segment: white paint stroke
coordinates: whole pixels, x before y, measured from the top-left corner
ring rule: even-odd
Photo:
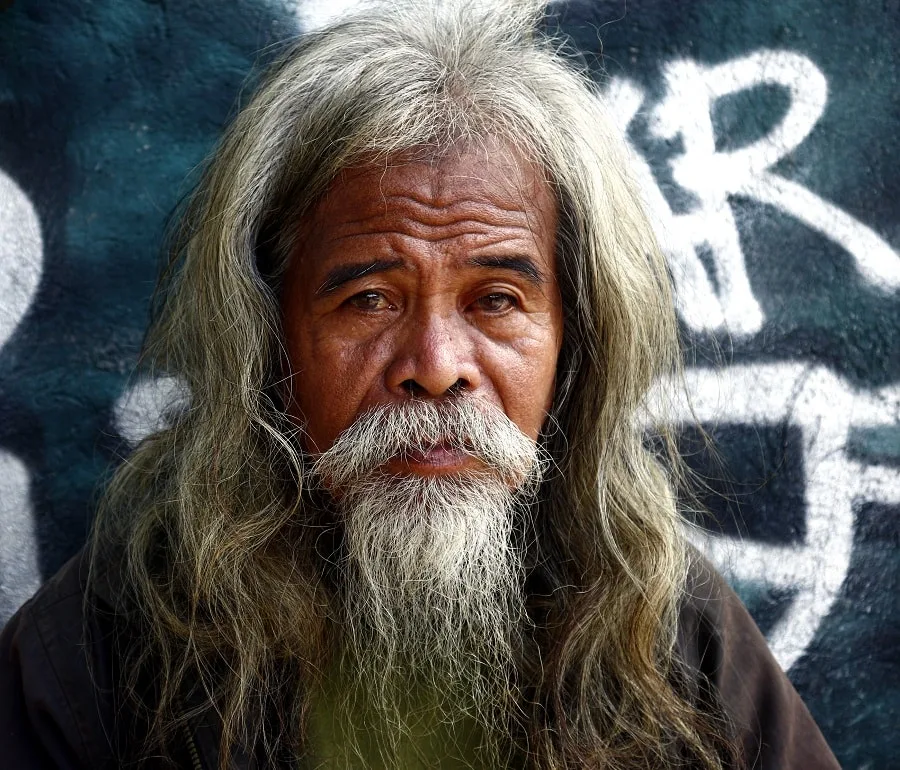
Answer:
[[[686,59],[673,60],[664,67],[666,95],[651,112],[650,131],[661,138],[681,141],[684,151],[670,162],[674,181],[694,196],[697,205],[685,214],[674,215],[645,160],[636,158],[636,173],[673,273],[679,312],[687,326],[698,331],[725,330],[739,336],[758,332],[765,319],[749,281],[739,233],[729,200],[738,195],[777,208],[840,246],[852,256],[862,278],[875,289],[892,292],[900,288],[900,255],[877,233],[836,206],[799,184],[779,176],[771,168],[806,140],[826,108],[828,87],[824,75],[809,58],[795,52],[763,50],[713,66],[705,66]],[[786,114],[763,136],[748,145],[729,151],[716,151],[712,113],[719,99],[765,84],[785,88],[790,101]],[[614,78],[605,95],[624,133],[644,102],[643,92],[629,81]],[[718,290],[696,252],[701,247],[711,252]]]
[[[0,450],[0,628],[15,612],[41,586],[41,573],[39,567],[33,508],[30,497],[30,475],[24,464],[16,457],[10,453]]]
[[[136,380],[118,399],[113,409],[114,423],[117,431],[131,446],[135,446],[148,436],[169,426],[174,415],[186,408],[189,398],[186,386],[177,378],[169,376],[155,378],[147,377]]]
[[[361,7],[365,4],[364,0],[293,0],[289,3],[289,7],[293,7],[301,32],[308,32],[317,30],[335,21],[341,17]]]
[[[43,270],[44,252],[39,218],[29,198],[10,176],[0,169],[0,350],[6,344],[27,312],[37,291]],[[30,496],[31,475],[22,461],[8,451],[0,450],[0,627],[24,601],[38,589],[41,584],[34,519],[35,513]]]
[[[860,499],[869,502],[887,505],[900,505],[900,469],[888,466],[862,466],[860,463],[857,484],[857,489]]]
[[[757,179],[748,180],[734,191],[781,210],[790,215],[839,245],[854,257],[857,268],[865,281],[875,288],[885,291],[893,291],[900,287],[900,258],[890,245],[877,234],[835,205],[821,199],[803,186],[772,173],[764,173]]]
[[[802,431],[806,533],[802,543],[779,545],[696,532],[692,536],[724,574],[735,580],[759,582],[771,586],[796,589],[795,598],[768,637],[775,658],[786,670],[804,653],[839,592],[849,567],[853,538],[854,504],[859,501],[900,502],[900,472],[892,468],[865,465],[847,455],[847,443],[851,428],[898,424],[900,389],[891,385],[873,393],[853,387],[823,367],[794,363],[735,365],[722,370],[688,368],[685,378],[688,397],[672,400],[671,420],[685,423],[757,425],[788,423]],[[657,393],[653,400],[666,398]]]
[[[717,329],[726,325],[722,304],[702,263],[696,254],[695,246],[683,219],[675,216],[654,177],[651,167],[643,157],[631,147],[632,172],[639,186],[661,248],[666,255],[676,288],[676,300],[678,312],[686,324],[692,329]],[[611,82],[605,96],[610,115],[623,135],[640,108],[644,97],[637,85],[618,77]]]
[[[7,342],[26,313],[38,288],[43,268],[43,245],[39,218],[29,198],[7,174],[0,170],[0,300],[0,349]]]

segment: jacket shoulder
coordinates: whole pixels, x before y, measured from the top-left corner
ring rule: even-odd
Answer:
[[[709,688],[735,730],[739,747],[748,767],[757,770],[836,770],[839,765],[805,705],[772,654],[763,635],[735,592],[707,560],[697,553],[692,553],[685,594],[680,613],[677,645],[680,655],[690,674],[704,689]]]
[[[11,767],[99,768],[109,764],[112,753],[112,659],[113,626],[108,608],[87,589],[88,552],[84,549],[67,563],[12,617],[0,635],[0,746]]]

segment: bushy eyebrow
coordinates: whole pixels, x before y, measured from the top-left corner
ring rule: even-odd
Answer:
[[[546,278],[533,260],[528,257],[520,256],[513,257],[474,257],[468,260],[468,264],[479,267],[508,269],[522,274],[531,282],[538,285],[545,282]]]
[[[366,262],[339,265],[329,270],[320,286],[316,289],[315,294],[321,296],[334,291],[345,284],[366,276],[403,267],[403,261],[399,259],[392,260],[374,260]],[[466,261],[468,264],[477,267],[507,269],[525,276],[530,282],[539,285],[545,282],[546,278],[531,258],[522,256],[513,257],[474,257]]]
[[[393,260],[375,260],[367,262],[339,265],[328,271],[322,284],[316,289],[315,294],[319,296],[329,293],[347,283],[365,276],[398,268],[404,266],[401,259]]]

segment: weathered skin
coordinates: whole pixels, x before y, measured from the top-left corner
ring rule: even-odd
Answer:
[[[305,424],[308,451],[325,451],[360,414],[374,407],[411,398],[440,398],[458,390],[498,406],[528,436],[537,439],[551,404],[564,323],[555,261],[557,211],[551,191],[537,170],[509,149],[494,144],[493,150],[461,148],[434,162],[414,160],[375,164],[344,171],[301,227],[300,246],[287,271],[282,301],[285,337],[293,376],[293,415]],[[426,474],[455,472],[474,460],[447,448],[438,447],[423,456],[406,460],[401,471]],[[369,266],[365,274],[352,277],[338,271],[349,266]],[[510,264],[490,264],[498,260],[517,260]]]

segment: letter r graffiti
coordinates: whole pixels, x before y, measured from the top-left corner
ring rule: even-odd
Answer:
[[[883,291],[900,289],[900,257],[880,236],[830,202],[772,170],[773,166],[807,137],[823,113],[827,100],[827,83],[823,74],[808,57],[792,52],[764,50],[714,66],[704,66],[688,60],[675,60],[664,67],[666,95],[651,113],[650,130],[661,139],[680,139],[684,152],[670,163],[674,181],[693,195],[697,204],[686,214],[674,215],[645,161],[638,159],[638,174],[672,268],[682,317],[690,328],[707,331],[725,328],[735,335],[753,334],[761,328],[764,318],[749,281],[730,198],[739,195],[778,208],[841,246],[852,256],[863,280]],[[716,151],[712,112],[718,99],[761,85],[773,85],[786,89],[790,104],[783,118],[767,134],[748,145],[729,151]],[[624,131],[640,108],[644,97],[634,84],[619,80],[612,83],[606,95],[613,114]],[[717,288],[697,255],[697,247],[706,247],[712,256]]]

